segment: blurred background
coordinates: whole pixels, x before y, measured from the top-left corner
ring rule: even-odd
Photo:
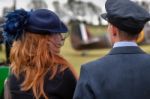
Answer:
[[[32,10],[36,9],[43,8],[49,9],[55,12],[68,27],[69,29],[70,36],[66,39],[65,44],[62,48],[61,55],[62,55],[72,64],[73,64],[79,74],[81,65],[85,63],[102,57],[109,52],[111,47],[111,43],[107,34],[107,22],[101,18],[101,14],[106,12],[105,9],[105,4],[106,0],[0,0],[0,24],[3,24],[4,18],[3,18],[7,13],[16,9],[23,8],[29,11],[32,9]],[[150,53],[150,22],[148,22],[141,33],[137,42],[141,47],[143,49],[148,53]],[[0,43],[1,41],[0,48],[0,65],[8,65],[9,59],[9,46],[3,43],[3,39],[0,35]],[[150,0],[131,0],[133,1],[140,5],[148,11],[150,12]],[[0,27],[0,33],[2,33],[2,29]]]

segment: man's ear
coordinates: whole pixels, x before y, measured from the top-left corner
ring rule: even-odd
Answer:
[[[111,25],[112,35],[115,36],[117,35],[118,31],[118,30],[115,26]]]

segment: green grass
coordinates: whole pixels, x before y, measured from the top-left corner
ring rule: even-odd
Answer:
[[[80,73],[80,69],[81,65],[87,62],[100,58],[107,54],[110,50],[110,47],[109,49],[105,49],[101,48],[103,49],[93,50],[86,50],[87,55],[86,56],[82,56],[80,55],[84,52],[82,51],[77,51],[72,48],[70,42],[70,38],[68,38],[65,43],[65,44],[62,49],[61,52],[61,53],[69,62],[73,64],[78,74]],[[104,35],[102,34],[106,33],[106,27],[102,27],[98,26],[94,27],[89,25],[87,26],[89,30],[92,34],[96,36],[100,35]],[[144,45],[140,47],[145,51],[145,52],[150,53],[150,45]]]
[[[105,34],[107,31],[107,26],[95,26],[87,25],[87,27],[90,33],[91,31],[92,35],[97,36],[99,36]]]
[[[5,52],[5,48],[4,45],[0,45],[0,62],[2,62],[6,60]]]
[[[61,54],[72,64],[73,64],[79,75],[81,65],[87,62],[94,60],[103,56],[110,50],[108,49],[94,50],[86,50],[86,54],[88,55],[84,56],[80,55],[84,52],[82,51],[77,51],[72,48],[70,43],[70,39],[69,38],[65,41],[65,45],[62,47]]]
[[[68,38],[65,43],[65,44],[62,49],[61,52],[62,56],[63,56],[72,64],[73,64],[78,74],[80,73],[80,69],[81,65],[87,62],[100,58],[107,54],[110,50],[110,47],[109,49],[105,49],[91,50],[86,50],[87,55],[85,56],[81,56],[81,55],[83,51],[77,51],[72,48],[70,42],[70,38]],[[145,52],[150,53],[150,45],[144,45],[140,47],[145,51]]]

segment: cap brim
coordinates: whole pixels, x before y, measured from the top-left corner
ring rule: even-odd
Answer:
[[[107,21],[108,21],[107,13],[103,13],[102,15],[101,13],[101,17]]]
[[[27,26],[25,30],[29,32],[40,34],[47,34],[60,33],[67,33],[68,31],[68,29],[66,25],[62,22],[61,22],[59,26],[59,27],[52,29],[45,29],[33,26],[29,25],[28,24],[28,28]]]
[[[68,31],[68,29],[66,25],[62,22],[61,23],[61,27],[60,31],[57,32],[62,33],[67,33]]]

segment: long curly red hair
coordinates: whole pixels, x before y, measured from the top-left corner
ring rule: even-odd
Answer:
[[[42,95],[45,99],[49,99],[48,98],[45,93],[43,88],[44,84],[44,78],[49,69],[51,73],[50,79],[52,79],[54,78],[56,74],[58,69],[58,65],[60,65],[60,72],[63,72],[66,68],[70,68],[73,73],[75,76],[77,78],[74,70],[72,66],[69,62],[59,55],[55,53],[53,53],[53,49],[49,43],[48,42],[50,38],[50,35],[43,35],[31,33],[24,33],[24,34],[20,40],[14,41],[14,42],[12,46],[10,55],[11,67],[12,73],[18,78],[21,73],[23,73],[25,78],[22,84],[21,85],[21,90],[26,91],[30,89],[34,90],[33,91],[33,93],[36,99],[39,99]]]

